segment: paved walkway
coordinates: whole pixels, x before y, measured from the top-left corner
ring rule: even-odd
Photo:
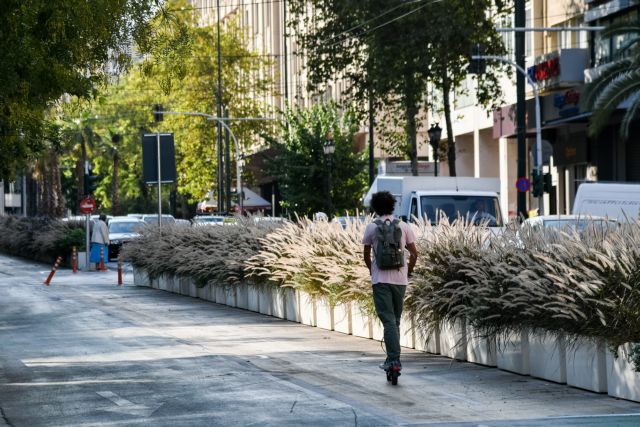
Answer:
[[[22,426],[129,425],[178,426],[220,425],[488,425],[640,425],[640,404],[634,403],[468,363],[459,363],[414,351],[405,351],[399,387],[389,386],[377,365],[383,356],[380,343],[281,320],[157,290],[127,285],[117,288],[115,272],[71,274],[67,269],[58,272],[49,287],[41,285],[48,272],[48,266],[0,256],[0,425]],[[129,273],[124,280],[133,281]]]

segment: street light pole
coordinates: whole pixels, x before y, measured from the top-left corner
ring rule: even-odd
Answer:
[[[217,95],[217,116],[222,117],[222,89],[221,66],[221,50],[220,27],[220,0],[216,0],[217,15]],[[223,174],[222,133],[221,121],[218,121],[217,131],[218,137],[217,153],[218,155],[218,171],[217,175],[218,187],[218,211],[222,210],[224,201],[223,196]]]
[[[327,162],[328,169],[327,180],[327,185],[328,189],[327,193],[328,199],[328,210],[327,214],[330,220],[333,214],[333,206],[331,193],[332,187],[331,173],[332,171],[332,158],[335,151],[335,147],[333,139],[333,135],[330,131],[327,135],[327,139],[325,145],[324,143],[323,149]]]

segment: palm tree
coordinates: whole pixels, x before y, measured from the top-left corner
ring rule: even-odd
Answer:
[[[632,122],[637,116],[640,111],[640,22],[623,22],[610,26],[601,33],[602,39],[619,36],[627,36],[623,45],[619,48],[613,61],[601,67],[597,78],[586,88],[583,100],[584,109],[593,113],[589,127],[589,133],[593,136],[598,135],[607,125],[611,116],[622,102],[628,101],[628,107],[621,121],[620,130],[622,138],[627,139],[629,135],[629,129]]]

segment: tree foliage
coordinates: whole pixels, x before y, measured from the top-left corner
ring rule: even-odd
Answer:
[[[307,65],[311,86],[319,90],[332,78],[343,76],[347,81],[349,94],[362,105],[372,95],[377,108],[400,115],[404,123],[405,140],[386,143],[392,149],[401,151],[411,160],[413,172],[417,174],[417,132],[420,125],[419,114],[422,109],[434,106],[425,94],[429,84],[446,91],[447,95],[458,85],[467,73],[468,58],[471,46],[477,43],[484,43],[488,54],[500,55],[505,53],[500,38],[495,30],[495,18],[508,10],[503,1],[489,0],[450,0],[437,2],[390,0],[345,1],[339,0],[292,0],[293,21],[292,25],[307,56]],[[480,78],[478,97],[485,104],[499,97],[500,92],[496,74],[488,74]],[[450,101],[446,96],[443,107],[450,123]],[[455,162],[454,142],[451,137],[450,160]]]
[[[16,171],[47,148],[47,109],[65,94],[85,98],[91,97],[114,70],[126,68],[131,62],[131,47],[135,42],[141,54],[146,52],[155,36],[150,24],[152,17],[158,14],[164,15],[159,5],[159,0],[133,0],[111,1],[59,0],[39,1],[5,0],[0,7],[0,50],[2,54],[0,61],[0,167],[0,177],[12,177]]]
[[[313,105],[307,109],[289,109],[283,113],[284,119],[281,128],[282,139],[267,138],[276,155],[267,161],[268,170],[276,179],[280,187],[285,206],[290,213],[296,212],[302,216],[322,211],[330,215],[353,211],[361,206],[361,198],[364,194],[367,185],[366,162],[364,153],[354,150],[354,137],[358,129],[358,116],[354,110],[347,110],[341,114],[334,103]],[[333,137],[335,150],[330,166],[323,149],[329,135]],[[326,212],[329,208],[328,199],[330,195],[335,212]],[[331,180],[331,188],[329,188],[329,173]]]
[[[620,126],[621,135],[624,139],[628,138],[631,123],[637,118],[640,112],[640,21],[628,22],[624,21],[610,26],[602,32],[601,37],[606,40],[612,37],[620,37],[624,40],[617,50],[617,54],[610,63],[603,65],[599,71],[599,75],[586,89],[583,98],[583,108],[593,111],[589,127],[589,133],[593,136],[598,135],[608,123],[612,115],[622,102],[628,101],[628,106],[622,119]]]

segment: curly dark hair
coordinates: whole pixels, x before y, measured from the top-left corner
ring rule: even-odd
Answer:
[[[374,212],[379,216],[392,214],[395,207],[396,200],[390,192],[386,191],[380,191],[373,194],[371,200],[370,205]]]

